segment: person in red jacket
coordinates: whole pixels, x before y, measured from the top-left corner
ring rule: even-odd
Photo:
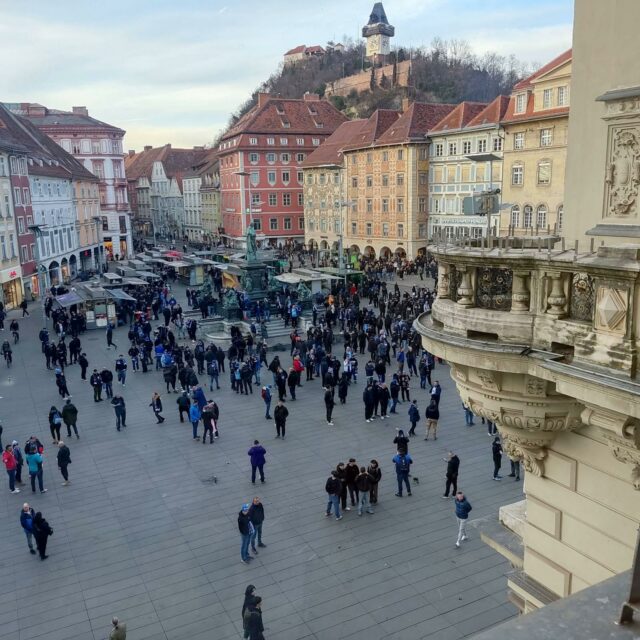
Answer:
[[[2,460],[6,468],[7,473],[9,477],[9,483],[10,493],[15,494],[20,493],[20,490],[16,488],[15,484],[17,463],[12,450],[12,445],[6,445],[5,449],[2,455]]]

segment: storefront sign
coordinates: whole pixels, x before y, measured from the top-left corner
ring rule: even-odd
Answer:
[[[20,266],[16,266],[18,267],[13,267],[0,271],[0,283],[4,283],[9,282],[14,279],[22,277],[22,271]]]

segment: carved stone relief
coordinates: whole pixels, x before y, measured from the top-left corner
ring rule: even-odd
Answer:
[[[532,376],[526,375],[525,380],[524,387],[526,395],[535,396],[546,396],[546,386],[547,384],[545,380]]]
[[[622,125],[613,125],[609,127],[608,138],[608,152],[605,182],[605,204],[604,211],[605,217],[636,218],[638,213],[638,201],[640,185],[640,122],[626,123]]]
[[[595,322],[595,326],[596,330],[612,333],[624,334],[626,330],[626,319],[628,307],[628,291],[623,289],[612,288],[601,286],[597,291]]]

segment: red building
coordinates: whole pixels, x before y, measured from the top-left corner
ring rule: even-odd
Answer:
[[[252,217],[260,239],[262,233],[270,244],[276,246],[298,241],[304,243],[303,190],[302,162],[311,153],[347,119],[330,103],[313,94],[308,94],[302,99],[282,99],[262,93],[258,97],[258,104],[240,119],[222,138],[219,147],[221,211],[224,235],[231,239],[243,238]],[[249,212],[249,200],[253,205]]]

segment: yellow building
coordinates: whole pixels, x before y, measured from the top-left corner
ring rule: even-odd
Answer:
[[[99,268],[102,262],[99,256],[99,249],[103,243],[102,235],[104,231],[100,222],[101,216],[99,193],[99,182],[97,178],[93,180],[81,176],[73,180],[73,188],[74,192],[73,203],[76,215],[76,224],[78,235],[78,246],[80,254],[80,263],[77,270],[90,271]]]
[[[351,251],[369,256],[388,258],[393,255],[404,256],[412,259],[425,251],[427,235],[428,181],[428,150],[427,131],[452,110],[455,105],[413,103],[405,105],[404,112],[379,109],[371,116],[353,142],[344,148],[345,190],[349,204],[346,222],[345,235]]]
[[[430,146],[429,161],[429,237],[438,234],[448,238],[465,236],[480,237],[487,234],[489,221],[483,211],[489,201],[494,202],[481,194],[501,188],[503,141],[504,135],[499,124],[506,111],[509,99],[505,96],[498,96],[489,104],[463,101],[429,131]],[[493,229],[498,226],[498,213],[491,216],[490,224]]]
[[[348,205],[345,199],[343,172],[343,159],[342,148],[352,141],[367,121],[363,120],[353,120],[341,124],[331,136],[306,158],[302,165],[304,176],[303,180],[305,233],[305,244],[310,250],[318,252],[318,257],[322,258],[337,254],[345,209]]]
[[[525,235],[548,230],[562,233],[564,210],[564,186],[567,149],[572,52],[568,50],[522,81],[515,85],[502,123],[505,133],[502,198],[503,206],[500,222],[500,235]]]

